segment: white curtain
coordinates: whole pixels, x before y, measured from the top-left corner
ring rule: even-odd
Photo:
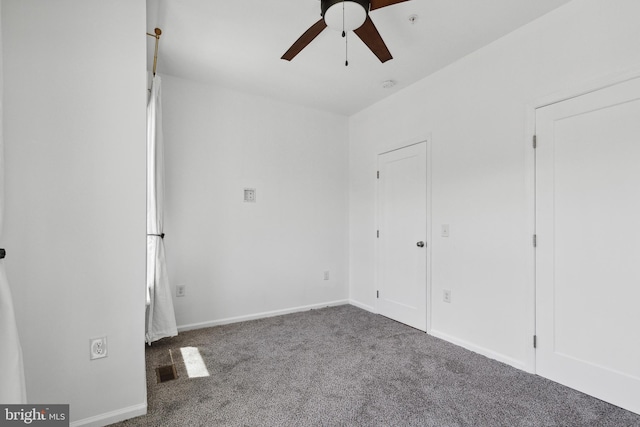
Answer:
[[[177,329],[171,291],[167,271],[165,258],[163,226],[164,171],[161,95],[161,78],[157,74],[153,79],[147,110],[147,272],[146,276],[147,298],[146,340],[149,344],[162,338],[177,335]]]
[[[4,259],[0,259],[0,404],[26,404],[26,391],[22,352],[16,324],[12,296],[5,270]],[[2,228],[4,209],[4,155],[2,115],[2,83],[3,79],[2,70],[2,41],[0,38],[0,232]]]

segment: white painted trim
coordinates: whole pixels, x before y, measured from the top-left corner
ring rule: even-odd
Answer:
[[[527,224],[531,237],[535,232],[535,211],[536,207],[535,202],[536,198],[535,189],[535,151],[531,149],[531,139],[536,131],[535,117],[537,109],[593,92],[640,77],[640,67],[633,67],[614,74],[607,75],[586,81],[559,92],[538,98],[527,104],[525,110],[525,133],[524,137],[527,148],[525,152],[525,186],[527,205]],[[526,244],[531,248],[527,263],[528,274],[526,282],[527,310],[530,321],[526,334],[525,341],[526,348],[528,349],[523,370],[532,373],[536,373],[536,354],[532,341],[533,337],[536,333],[536,277],[535,250],[531,244],[530,238],[528,235]]]
[[[348,303],[353,306],[357,307],[374,314],[378,314],[376,308],[359,302],[352,299],[349,299]]]
[[[533,337],[536,332],[536,281],[535,277],[536,267],[536,251],[533,245],[533,236],[536,231],[536,209],[535,174],[536,170],[535,161],[536,155],[532,145],[535,132],[535,108],[528,107],[526,111],[524,140],[525,148],[524,165],[525,169],[526,219],[527,232],[523,242],[527,248],[525,286],[526,305],[527,319],[532,319],[525,327],[525,335],[522,339],[525,347],[524,370],[531,373],[535,373],[535,359],[536,353],[533,347]]]
[[[409,139],[398,142],[394,142],[381,146],[377,152],[376,157],[376,162],[379,155],[418,144],[426,141],[428,145],[431,138],[431,134],[430,133],[425,136],[409,138]]]
[[[80,420],[76,421],[70,423],[70,427],[88,426],[89,427],[101,427],[125,420],[148,414],[147,413],[147,402],[101,414]]]
[[[427,300],[426,304],[427,314],[426,333],[431,335],[432,313],[433,313],[432,306],[433,299],[432,296],[432,283],[431,279],[432,275],[432,270],[431,263],[433,242],[434,240],[432,234],[432,159],[432,137],[430,132],[424,140],[426,143],[427,178],[426,189],[427,193],[426,198],[426,217],[427,215],[426,234],[427,243],[426,250],[426,266],[427,270],[426,279],[427,280],[426,287],[426,294]]]
[[[640,67],[632,67],[617,73],[607,75],[588,80],[558,92],[538,98],[530,105],[535,109],[587,94],[611,86],[636,78],[640,77]]]
[[[303,306],[294,307],[285,309],[271,311],[252,314],[202,322],[183,325],[178,325],[178,331],[180,332],[197,329],[235,323],[252,320],[278,316],[293,313],[334,306],[337,306],[349,304],[349,300],[340,300]]]
[[[521,361],[487,349],[447,334],[434,329],[432,329],[430,335],[444,340],[451,343],[487,357],[509,365],[520,370],[526,371],[525,364]]]

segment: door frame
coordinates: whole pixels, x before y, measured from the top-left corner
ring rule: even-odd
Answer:
[[[374,162],[375,170],[378,171],[378,159],[380,155],[405,148],[425,142],[426,158],[426,232],[426,245],[425,249],[426,263],[426,317],[426,333],[431,335],[431,315],[432,311],[431,302],[433,300],[431,294],[431,252],[432,246],[431,203],[431,184],[432,180],[431,175],[431,153],[432,139],[430,133],[425,136],[417,137],[398,142],[381,145],[376,151]],[[379,287],[380,282],[379,275],[380,258],[379,241],[376,237],[375,244],[374,290],[375,312],[379,314],[379,301],[375,294]],[[375,182],[375,229],[371,232],[376,233],[380,226],[379,210],[380,204],[378,186],[378,181],[374,176]]]
[[[540,108],[571,99],[640,77],[640,67],[633,67],[620,72],[596,78],[570,87],[561,91],[537,98],[525,106],[525,132],[523,137],[525,146],[525,190],[527,203],[526,212],[527,233],[523,242],[529,248],[526,267],[529,272],[525,286],[527,298],[527,315],[529,319],[523,343],[527,349],[524,364],[524,370],[531,373],[536,374],[536,352],[533,346],[533,338],[536,334],[536,252],[532,243],[536,230],[536,157],[533,145],[533,139],[536,132],[536,110]]]

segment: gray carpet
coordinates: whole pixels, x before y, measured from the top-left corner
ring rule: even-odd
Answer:
[[[640,416],[552,382],[474,353],[378,315],[347,305],[180,333],[178,337],[162,340],[147,349],[148,415],[116,424],[120,426],[490,426],[598,426],[640,426]],[[186,346],[198,347],[211,376],[204,378],[188,378],[179,349]],[[169,363],[168,349],[173,350],[179,376],[177,380],[157,384],[154,368]]]

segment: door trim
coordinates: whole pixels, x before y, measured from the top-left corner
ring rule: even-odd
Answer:
[[[431,134],[429,133],[425,136],[412,138],[404,141],[381,145],[375,154],[374,163],[376,171],[378,167],[378,158],[380,155],[422,143],[426,144],[426,200],[426,252],[425,250],[427,272],[426,273],[426,310],[427,314],[426,325],[426,333],[431,335],[431,316],[432,310],[431,303],[432,299],[431,292],[431,261],[432,237],[431,214],[431,184],[432,180],[431,173],[432,169],[431,154],[432,141]],[[375,294],[379,287],[379,279],[378,275],[380,255],[379,254],[379,242],[376,238],[375,246],[374,290],[373,288],[375,313],[379,313],[379,301]],[[375,223],[376,231],[380,226],[379,210],[380,204],[377,188],[378,183],[376,180],[375,203]],[[371,176],[375,179],[374,175]]]
[[[524,362],[524,370],[530,373],[536,373],[536,352],[533,346],[533,337],[536,333],[536,253],[532,243],[532,238],[536,231],[536,189],[535,185],[536,175],[535,151],[532,144],[536,129],[536,110],[546,106],[574,98],[640,77],[640,67],[632,67],[620,72],[599,77],[570,87],[561,91],[540,97],[533,100],[525,106],[525,132],[523,137],[525,146],[525,191],[527,203],[526,210],[526,224],[528,224],[527,232],[523,239],[523,244],[526,244],[529,249],[526,268],[529,272],[525,286],[527,298],[527,310],[529,321],[522,342],[527,350]]]

